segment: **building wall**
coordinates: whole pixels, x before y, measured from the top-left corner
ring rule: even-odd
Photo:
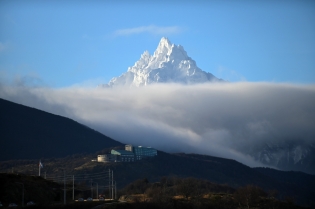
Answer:
[[[126,151],[130,151],[133,152],[133,146],[131,145],[125,145],[125,149]]]
[[[134,162],[135,161],[135,157],[133,156],[122,156],[124,155],[120,156],[120,162]]]
[[[143,147],[141,146],[135,147],[131,145],[125,145],[125,150],[111,150],[111,154],[99,155],[98,154],[97,161],[100,162],[133,162],[136,160],[140,160],[146,157],[152,157],[157,155],[157,150],[150,147]]]
[[[152,157],[157,155],[157,150],[154,149],[150,147],[146,147],[138,146],[139,147],[134,147],[133,149],[136,156],[136,160],[140,160],[146,157]]]
[[[98,155],[97,160],[99,162],[111,162],[115,161],[115,157],[116,158],[114,155],[110,154],[107,154],[103,155]]]
[[[97,160],[99,162],[105,162],[105,155],[98,155]]]
[[[117,160],[116,163],[117,161],[124,162],[133,162],[135,160],[135,156],[133,152],[124,150],[111,150],[111,154],[117,156]]]

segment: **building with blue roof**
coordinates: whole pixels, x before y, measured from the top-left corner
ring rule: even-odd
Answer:
[[[140,160],[147,157],[153,157],[157,155],[157,150],[153,148],[149,147],[136,146],[130,145],[125,145],[125,150],[116,150],[112,149],[110,154],[100,155],[98,155],[98,162],[133,162],[137,160]]]

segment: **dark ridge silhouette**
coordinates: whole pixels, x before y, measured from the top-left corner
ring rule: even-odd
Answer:
[[[85,153],[92,153],[105,148],[117,146],[121,146],[122,144],[96,131],[73,120],[60,116],[49,113],[33,108],[18,104],[2,99],[0,99],[0,131],[1,151],[0,160],[27,159],[33,159],[57,157],[63,157],[74,154]]]

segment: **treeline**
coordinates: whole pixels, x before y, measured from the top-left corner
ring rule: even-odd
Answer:
[[[151,183],[146,179],[137,180],[128,185],[119,192],[121,199],[127,201],[128,203],[116,205],[109,207],[117,209],[122,208],[126,209],[129,208],[164,208],[175,209],[179,208],[183,209],[188,208],[194,208],[198,209],[209,208],[220,208],[224,209],[233,208],[260,208],[264,209],[275,208],[302,208],[294,204],[294,199],[288,198],[284,201],[280,201],[276,199],[277,191],[270,191],[266,192],[257,186],[249,185],[235,189],[228,186],[212,183],[208,181],[194,178],[179,178],[173,177],[169,178],[163,177],[160,181]]]
[[[225,193],[229,194],[234,193],[235,189],[232,188],[226,185],[215,184],[208,181],[194,178],[188,178],[166,177],[162,177],[160,182],[149,183],[149,182],[146,178],[144,179],[137,180],[128,185],[120,191],[120,194],[128,194],[126,195],[135,194],[145,194],[151,198],[156,198],[156,194],[164,194],[169,196],[173,196],[180,195],[185,197],[186,199],[191,198],[195,198],[201,196],[205,194],[214,193]]]

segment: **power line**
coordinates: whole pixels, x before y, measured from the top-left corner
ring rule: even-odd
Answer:
[[[73,192],[72,197],[73,200],[75,191],[91,191],[91,195],[93,198],[93,191],[95,188],[93,185],[94,182],[96,184],[96,194],[98,194],[99,189],[104,190],[108,189],[109,194],[109,198],[113,198],[112,199],[116,198],[116,180],[114,186],[114,175],[113,170],[109,169],[108,171],[88,174],[88,173],[74,175],[74,174],[70,175],[66,175],[65,170],[64,171],[63,176],[59,175],[53,176],[49,176],[45,179],[50,180],[59,183],[63,183],[64,185],[64,203],[66,200],[66,191],[70,190],[70,188]],[[84,185],[80,184],[75,184],[75,182],[79,182],[85,182]],[[88,186],[88,182],[90,182],[90,186]],[[108,185],[105,185],[107,181]],[[73,184],[70,186],[71,182]]]
[[[60,176],[50,176],[46,178],[49,180],[63,180],[64,178],[68,179],[72,179],[73,177],[74,176],[75,176],[75,179],[88,179],[92,178],[107,177],[108,179],[109,175],[110,174],[104,172],[102,173],[87,174],[81,175],[83,174],[76,175],[72,175]]]

